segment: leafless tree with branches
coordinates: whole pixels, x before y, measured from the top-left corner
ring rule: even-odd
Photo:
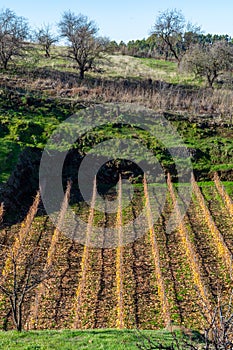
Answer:
[[[184,70],[193,72],[197,77],[202,77],[206,78],[209,87],[213,88],[213,85],[217,78],[223,73],[230,72],[233,67],[233,46],[229,43],[225,41],[218,41],[211,44],[202,45],[198,44],[192,46],[185,55],[182,62],[181,66]]]
[[[4,69],[7,69],[9,61],[13,59],[14,56],[19,56],[22,52],[25,47],[25,41],[29,34],[29,28],[27,20],[25,18],[17,16],[14,12],[9,9],[4,9],[0,14],[0,61]]]
[[[96,61],[106,49],[109,41],[105,38],[101,38],[96,36],[98,29],[96,25],[93,21],[88,20],[88,18],[82,14],[76,15],[69,11],[64,13],[61,20],[58,25],[60,30],[61,36],[62,37],[67,39],[70,47],[67,54],[67,57],[73,60],[77,63],[79,71],[80,79],[83,79],[86,72],[92,69]]]
[[[181,11],[174,9],[168,9],[167,11],[161,12],[157,18],[153,28],[152,32],[163,45],[174,57],[177,60],[178,64],[181,62],[182,57],[187,49],[191,43],[195,42],[197,36],[201,31],[201,27],[186,22],[185,18]]]
[[[43,47],[45,53],[45,57],[47,58],[51,58],[50,57],[51,46],[57,42],[58,40],[58,38],[52,33],[51,26],[48,24],[47,24],[38,29],[35,33],[35,38],[38,43]]]
[[[46,266],[42,259],[43,254],[41,242],[43,236],[43,232],[37,232],[33,235],[30,231],[32,223],[37,212],[40,199],[40,194],[38,192],[28,213],[15,237],[13,244],[10,246],[1,244],[1,248],[5,250],[5,264],[0,277],[0,294],[4,295],[9,302],[14,323],[17,330],[21,332],[23,325],[23,308],[26,296],[43,281],[51,277],[52,265]]]

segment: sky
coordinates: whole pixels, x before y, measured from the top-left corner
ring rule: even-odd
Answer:
[[[214,0],[154,0],[70,0],[66,1],[62,0],[41,0],[37,1],[27,0],[0,0],[0,9],[9,8],[14,11],[17,15],[27,17],[32,28],[37,28],[44,24],[50,23],[53,24],[58,24],[63,12],[69,10],[77,14],[81,13],[85,15],[90,19],[95,21],[99,29],[99,35],[108,37],[112,40],[128,42],[130,40],[142,39],[148,37],[159,13],[169,9],[176,9],[181,10],[187,20],[195,24],[200,25],[204,33],[219,34],[228,34],[233,37],[233,0],[224,0],[220,1]]]

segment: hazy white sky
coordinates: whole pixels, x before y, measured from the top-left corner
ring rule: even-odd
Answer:
[[[67,10],[77,13],[81,13],[87,16],[96,22],[99,28],[99,35],[106,36],[113,40],[119,41],[121,40],[128,41],[134,39],[140,39],[148,37],[150,31],[154,23],[159,11],[163,11],[169,8],[181,9],[187,20],[202,26],[204,33],[221,34],[228,34],[233,36],[233,0],[224,0],[220,1],[212,0],[159,0],[117,0],[113,1],[109,0],[71,0],[67,1],[59,0],[41,0],[33,2],[32,0],[0,0],[0,8],[10,8],[18,14],[28,18],[32,27],[37,27],[44,23],[52,23],[56,24],[60,19],[63,12]]]

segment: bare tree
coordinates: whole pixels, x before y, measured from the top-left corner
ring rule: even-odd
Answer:
[[[192,33],[194,38],[195,34],[200,33],[200,27],[191,24],[186,22],[185,18],[182,13],[182,12],[175,9],[168,10],[161,12],[157,18],[151,33],[155,34],[160,42],[170,51],[177,61],[179,63],[189,43],[185,38],[185,32],[189,34],[189,39]],[[186,38],[188,37],[186,33]]]
[[[219,350],[233,350],[233,302],[232,304],[233,298],[233,292],[231,292],[228,302],[224,303],[222,299],[221,293],[218,294],[217,299],[217,304],[214,309],[210,311],[211,318],[211,322],[208,323],[205,329],[205,350],[212,350],[210,349]]]
[[[81,14],[77,15],[69,11],[64,13],[61,20],[58,25],[60,30],[61,36],[67,39],[70,47],[68,52],[67,57],[73,60],[77,63],[80,75],[80,79],[83,79],[85,72],[92,69],[96,61],[101,55],[101,54],[106,48],[106,39],[102,38],[98,38],[96,35],[98,31],[98,29],[93,21],[89,21],[87,17]]]
[[[29,28],[27,20],[25,18],[17,16],[14,12],[9,9],[4,9],[0,14],[0,61],[4,69],[7,69],[8,64],[11,59],[15,56],[20,55],[24,47],[24,43],[29,34]]]
[[[58,41],[58,38],[53,34],[51,30],[51,26],[48,24],[47,24],[38,29],[35,33],[35,38],[38,43],[42,46],[45,52],[45,56],[46,58],[50,58],[50,56],[51,46]]]
[[[14,243],[10,246],[1,245],[1,249],[4,249],[6,256],[5,265],[0,277],[0,290],[1,294],[5,295],[9,301],[12,315],[15,326],[18,331],[21,331],[23,326],[23,308],[26,296],[43,281],[49,278],[52,268],[51,264],[48,268],[42,260],[42,248],[41,241],[43,233],[39,232],[35,234],[30,234],[30,229],[34,218],[37,212],[40,199],[40,194],[38,192],[26,217],[22,223],[19,231],[15,236]]]
[[[41,253],[41,248],[37,244],[29,252],[25,252],[22,246],[16,253],[11,248],[7,248],[8,252],[8,264],[10,267],[6,274],[2,276],[0,284],[0,290],[8,299],[10,303],[13,320],[17,331],[22,331],[23,327],[23,308],[26,296],[42,282],[50,277],[51,269],[46,269],[40,268],[39,264]]]
[[[217,41],[212,44],[200,45],[198,44],[194,45],[185,55],[181,67],[184,70],[192,72],[198,77],[203,77],[207,80],[209,87],[213,88],[213,85],[217,78],[223,73],[231,71],[233,66],[233,46],[229,43],[224,40],[222,41]]]

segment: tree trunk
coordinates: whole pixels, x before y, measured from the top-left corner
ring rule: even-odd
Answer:
[[[17,318],[16,325],[17,331],[21,332],[22,330],[22,307],[23,306],[19,305],[17,307]]]
[[[17,331],[20,332],[22,331],[22,317],[20,317],[18,321],[17,327]]]
[[[79,76],[82,81],[84,78],[84,71],[85,73],[84,68],[81,68],[80,66],[79,71]]]
[[[3,61],[3,66],[6,71],[7,69],[8,61],[6,60]]]
[[[208,84],[211,89],[213,89],[213,84],[215,79],[210,77],[211,76],[207,76]]]
[[[18,302],[17,296],[14,300],[11,301],[12,309],[13,320],[17,331],[21,332],[22,330],[22,304]]]
[[[174,56],[175,58],[178,62],[178,65],[180,63],[180,59],[176,51],[173,47],[173,46],[168,39],[166,43],[168,44],[170,50]]]
[[[217,74],[216,69],[213,73],[213,75],[212,77],[210,72],[210,74],[207,74],[207,78],[209,86],[209,87],[213,89],[213,85],[218,76],[218,72]]]
[[[45,56],[46,58],[50,58],[50,54],[49,47],[45,47],[45,52],[46,50]]]

